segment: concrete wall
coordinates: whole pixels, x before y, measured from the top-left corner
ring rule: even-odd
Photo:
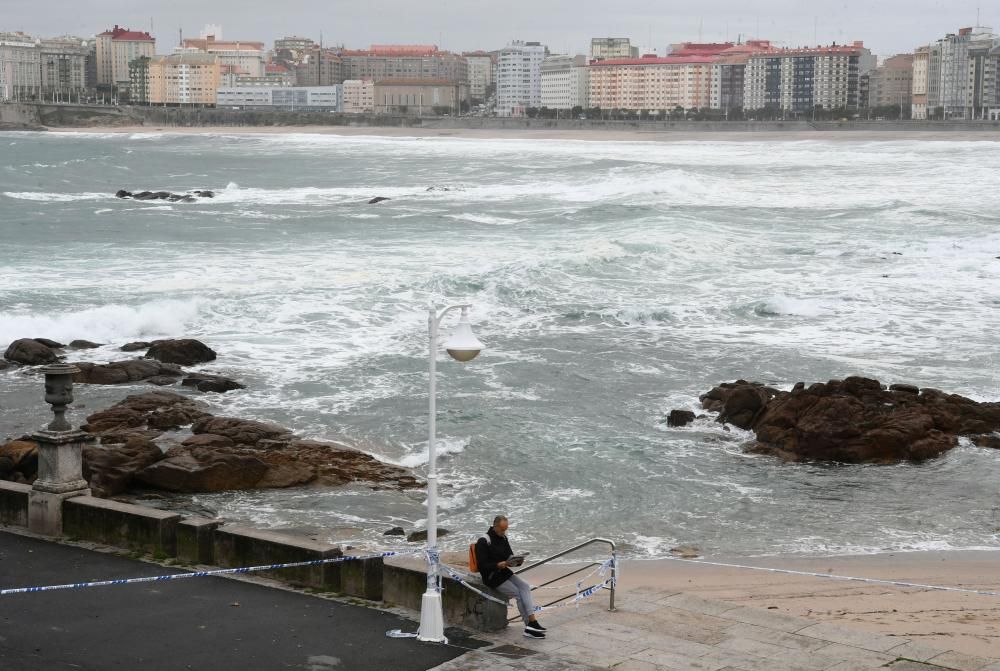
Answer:
[[[178,514],[87,496],[66,499],[63,505],[63,533],[68,537],[145,552],[158,556],[174,556],[176,551],[176,531],[182,516]]]
[[[4,481],[0,481],[0,524],[15,526],[28,527],[28,517],[29,495],[31,491],[30,485],[16,483]]]

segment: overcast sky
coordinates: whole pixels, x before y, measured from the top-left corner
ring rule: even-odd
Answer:
[[[994,0],[697,0],[693,2],[665,2],[661,0],[315,0],[44,0],[0,0],[0,30],[20,30],[39,36],[66,34],[90,36],[115,24],[148,31],[152,22],[158,53],[169,53],[177,43],[179,27],[187,37],[196,37],[206,24],[222,25],[225,38],[271,41],[286,34],[304,36],[356,48],[375,43],[437,44],[450,50],[497,49],[513,39],[544,42],[554,52],[586,53],[591,36],[623,36],[644,47],[651,45],[662,51],[666,44],[683,41],[719,41],[757,35],[790,46],[861,40],[880,56],[909,50],[976,22],[977,8],[982,6],[981,24],[1000,27],[1000,4]]]

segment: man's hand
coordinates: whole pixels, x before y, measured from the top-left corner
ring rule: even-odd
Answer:
[[[506,561],[502,561],[497,563],[497,568],[500,569],[507,569],[508,565]]]

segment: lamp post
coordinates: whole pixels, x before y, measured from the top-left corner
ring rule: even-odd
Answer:
[[[436,545],[437,539],[437,484],[436,461],[436,362],[438,351],[438,336],[441,323],[445,316],[457,308],[461,310],[460,320],[454,333],[444,344],[446,350],[453,359],[463,363],[471,361],[485,348],[473,333],[468,318],[469,304],[449,306],[440,311],[433,305],[429,311],[429,425],[427,482],[427,553],[428,559],[427,588],[422,598],[420,624],[417,636],[418,640],[432,642],[445,642],[443,613],[440,588],[439,555]]]

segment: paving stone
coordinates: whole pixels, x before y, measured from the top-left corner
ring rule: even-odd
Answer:
[[[980,671],[994,662],[993,660],[968,655],[952,651],[948,651],[927,660],[932,664],[959,671]]]
[[[784,647],[793,650],[813,651],[826,645],[826,641],[776,630],[756,625],[740,622],[726,629],[722,633],[730,636],[747,638]]]
[[[663,671],[669,667],[660,666],[647,662],[634,659],[628,659],[614,667],[614,671]]]
[[[691,657],[682,653],[673,652],[656,648],[652,648],[633,655],[632,659],[643,661],[675,671],[716,671],[733,662],[735,658],[717,651],[701,657]]]
[[[863,649],[837,643],[828,643],[830,644],[816,650],[814,653],[828,657],[838,658],[848,662],[856,662],[869,668],[873,668],[885,665],[889,662],[894,661],[897,657],[887,654]]]
[[[696,626],[707,630],[722,631],[732,626],[733,621],[706,614],[669,606],[663,606],[662,608],[647,614],[650,618],[661,622],[682,624],[690,626]]]
[[[797,631],[798,634],[858,648],[879,652],[884,652],[900,645],[908,640],[896,637],[849,628],[825,622],[816,624]]]
[[[737,608],[740,606],[720,601],[710,600],[684,593],[680,593],[657,601],[663,605],[708,615],[718,615]]]
[[[683,654],[693,658],[697,657],[701,657],[713,652],[718,652],[718,649],[708,645],[680,638],[667,633],[650,633],[638,641],[646,644],[646,647],[659,649],[670,653]]]
[[[771,628],[790,633],[798,632],[805,628],[815,625],[814,621],[788,614],[760,608],[740,607],[725,611],[720,617],[730,620]]]
[[[945,652],[942,648],[937,648],[923,643],[912,641],[908,641],[904,643],[888,650],[887,654],[894,655],[898,657],[919,662],[924,662]]]
[[[622,624],[615,621],[608,621],[608,618],[596,615],[582,619],[573,625],[574,629],[592,633],[597,636],[622,641],[632,641],[639,638],[642,638],[645,632],[639,629]]]
[[[887,668],[893,671],[942,671],[942,667],[915,661],[905,660],[895,662],[886,667]]]
[[[733,638],[718,644],[718,648],[735,653],[751,655],[780,661],[800,667],[823,671],[837,664],[840,660],[835,658],[817,654],[813,651],[799,650],[793,650],[777,645],[746,638]]]

